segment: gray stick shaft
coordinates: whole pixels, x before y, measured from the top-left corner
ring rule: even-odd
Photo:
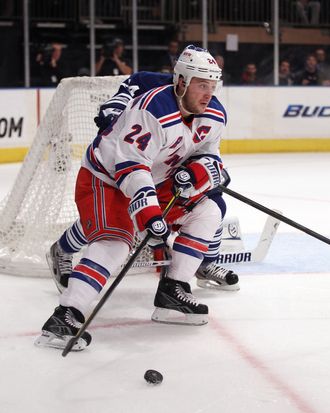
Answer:
[[[219,187],[222,192],[227,194],[263,212],[278,219],[283,222],[303,232],[328,244],[330,244],[330,239],[302,225],[264,206],[236,192],[220,184]]]

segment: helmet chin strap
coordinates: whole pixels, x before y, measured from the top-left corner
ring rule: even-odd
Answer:
[[[175,88],[174,86],[174,91],[175,95],[177,98],[178,104],[181,112],[182,114],[182,110],[186,113],[188,114],[184,116],[194,115],[196,113],[191,112],[184,107],[182,100],[185,95],[187,90],[187,86],[185,86],[183,94],[180,96],[178,95],[177,90],[177,84]]]

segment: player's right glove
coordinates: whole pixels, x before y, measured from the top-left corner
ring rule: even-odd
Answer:
[[[128,211],[135,227],[136,231],[141,232],[147,231],[154,237],[161,238],[165,244],[170,232],[165,221],[162,217],[162,212],[159,206],[157,196],[154,187],[145,187],[137,191],[129,205]]]

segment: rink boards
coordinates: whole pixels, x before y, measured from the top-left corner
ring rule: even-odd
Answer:
[[[228,121],[225,135],[221,144],[221,150],[222,154],[233,153],[292,152],[303,152],[330,151],[330,131],[328,127],[330,115],[330,105],[328,88],[322,87],[223,87],[220,91],[218,96],[227,111]],[[56,89],[45,88],[41,89],[30,89],[2,89],[0,103],[0,162],[17,162],[23,159],[35,135],[39,123],[43,116]],[[91,113],[91,124],[96,113]]]

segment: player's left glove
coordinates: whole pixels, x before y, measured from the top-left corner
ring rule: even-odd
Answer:
[[[181,196],[187,198],[191,198],[214,188],[220,184],[221,169],[221,165],[219,161],[210,157],[203,157],[184,166],[179,167],[174,176],[174,185],[176,189],[180,188],[182,192]]]

